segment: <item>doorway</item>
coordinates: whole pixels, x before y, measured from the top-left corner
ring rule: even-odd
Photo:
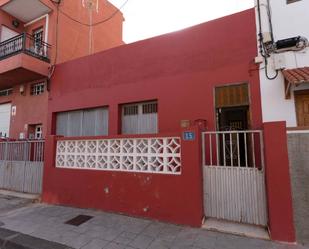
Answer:
[[[241,106],[237,107],[233,107],[219,108],[217,110],[217,122],[218,128],[220,131],[241,130],[246,130],[249,128],[248,121],[249,106]]]
[[[307,91],[296,91],[295,94],[296,116],[297,114],[297,125],[303,127],[305,127],[303,126],[309,127],[309,90],[305,90]]]
[[[248,84],[238,84],[234,85],[229,85],[215,88],[216,121],[217,131],[222,132],[218,134],[219,144],[219,160],[222,165],[237,165],[241,167],[248,165],[250,150],[249,141],[251,138],[245,131],[250,130],[250,122],[249,89]]]
[[[219,135],[220,147],[219,146],[220,156],[219,160],[224,165],[238,165],[242,167],[248,164],[248,160],[250,147],[248,146],[250,138],[247,133],[243,133],[238,131],[247,131],[248,129],[248,120],[249,106],[242,106],[238,107],[217,108],[217,122],[218,130],[224,132]],[[237,130],[238,132],[234,133],[232,132]]]
[[[216,130],[212,131],[206,131],[202,133],[202,143],[204,190],[204,211],[206,219],[206,227],[208,221],[222,220],[266,227],[268,222],[267,217],[266,188],[265,189],[263,142],[263,134],[262,130],[250,130],[251,123],[250,121],[251,115],[250,111],[249,88],[248,84],[235,84],[215,88],[215,100]]]

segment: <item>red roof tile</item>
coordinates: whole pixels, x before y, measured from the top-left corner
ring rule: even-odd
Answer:
[[[302,68],[290,69],[286,69],[282,71],[284,77],[289,83],[294,84],[309,83],[309,67],[304,67]]]

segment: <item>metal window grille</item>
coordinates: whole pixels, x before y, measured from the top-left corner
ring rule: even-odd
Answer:
[[[12,94],[13,90],[12,88],[8,89],[5,89],[0,91],[0,96],[8,96]]]
[[[157,101],[152,101],[150,102],[145,102],[133,104],[125,105],[122,108],[122,134],[153,134],[158,132],[158,106]]]
[[[43,93],[44,93],[45,89],[45,82],[41,82],[41,83],[32,84],[31,87],[31,95],[39,95]]]
[[[155,102],[151,103],[147,103],[142,105],[143,113],[144,114],[157,113],[157,103]]]
[[[127,106],[124,106],[124,111],[123,111],[125,116],[130,115],[138,115],[138,105],[131,105]]]

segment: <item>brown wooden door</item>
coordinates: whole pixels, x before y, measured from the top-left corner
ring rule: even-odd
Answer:
[[[298,126],[309,126],[309,92],[306,94],[296,94],[295,96],[296,106],[297,118]]]

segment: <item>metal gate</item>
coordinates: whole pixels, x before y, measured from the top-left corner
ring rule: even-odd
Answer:
[[[0,189],[10,190],[27,193],[40,194],[42,189],[43,166],[44,162],[44,140],[34,140],[32,141],[0,141]]]
[[[202,132],[203,164],[204,192],[204,208],[205,216],[209,217],[237,222],[266,226],[267,224],[267,214],[265,184],[264,169],[263,138],[263,132],[259,131],[226,131]]]

